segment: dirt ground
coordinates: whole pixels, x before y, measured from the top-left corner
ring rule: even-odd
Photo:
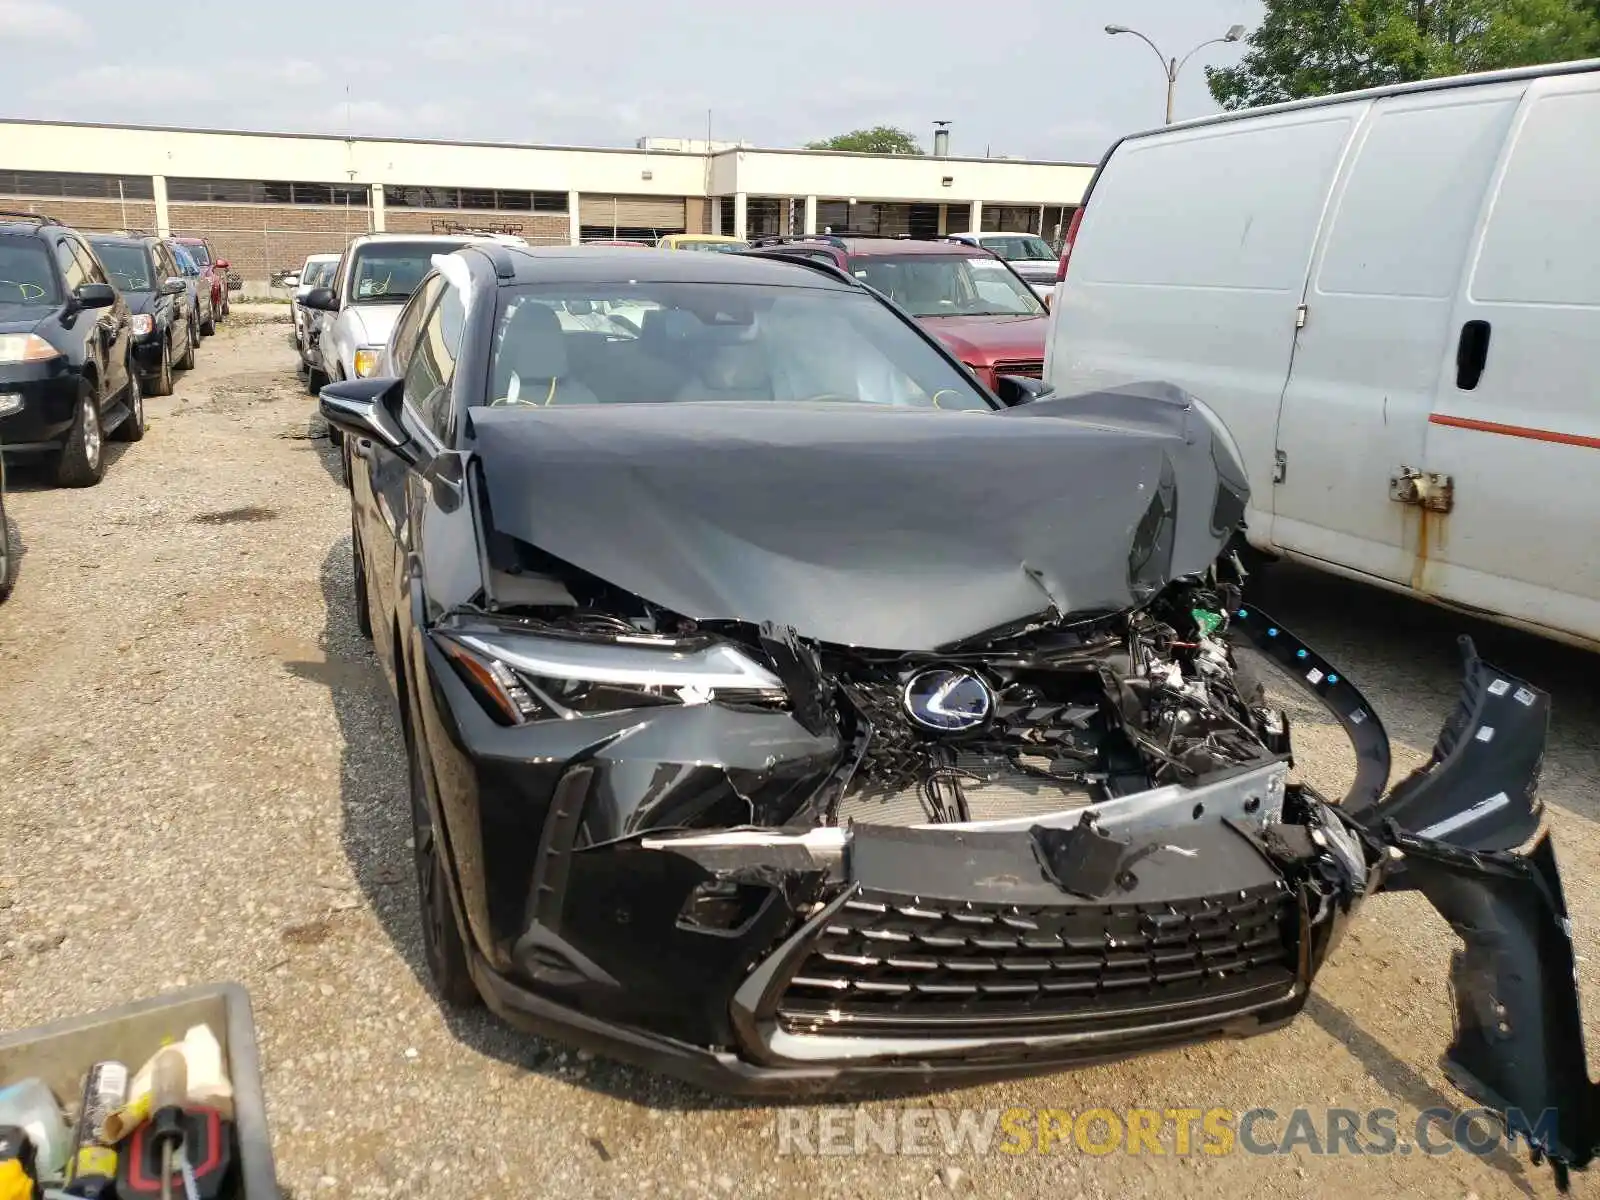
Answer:
[[[1380,896],[1362,910],[1302,1017],[1284,1031],[1242,1043],[1211,1044],[1069,1073],[867,1106],[878,1117],[909,1104],[972,1109],[1394,1108],[1403,1142],[1390,1156],[1035,1153],[818,1156],[780,1153],[778,1111],[729,1101],[515,1034],[482,1013],[445,1014],[422,979],[402,759],[390,697],[352,618],[348,505],[327,441],[308,435],[314,404],[297,381],[282,308],[239,309],[167,400],[149,400],[150,433],[139,445],[112,444],[106,480],[93,490],[51,490],[38,473],[14,469],[9,510],[23,554],[16,593],[0,610],[0,768],[5,797],[0,853],[0,1028],[19,1028],[201,981],[239,980],[254,998],[280,1179],[293,1196],[469,1195],[906,1197],[1319,1196],[1451,1197],[1554,1194],[1550,1174],[1506,1153],[1424,1155],[1408,1135],[1419,1110],[1465,1104],[1436,1065],[1452,1028],[1444,975],[1454,938],[1418,899]],[[1600,931],[1600,693],[1596,658],[1306,572],[1279,569],[1256,600],[1345,668],[1388,722],[1400,770],[1420,761],[1456,694],[1456,632],[1471,631],[1490,660],[1554,692],[1555,714],[1544,786],[1561,852],[1580,956],[1593,963]],[[1306,722],[1298,731],[1303,770],[1336,777],[1344,755],[1333,727]]]

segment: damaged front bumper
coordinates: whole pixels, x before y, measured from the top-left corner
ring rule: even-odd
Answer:
[[[1390,753],[1381,722],[1339,672],[1262,613],[1240,610],[1233,626],[1321,700],[1351,736],[1359,763],[1352,791],[1336,804],[1289,780],[1287,763],[1268,763],[1193,787],[1158,788],[1051,815],[898,827],[817,824],[804,801],[843,759],[838,742],[806,731],[790,712],[731,711],[710,703],[508,729],[491,722],[429,644],[432,777],[448,835],[473,976],[490,1007],[520,1027],[724,1091],[757,1095],[835,1094],[981,1082],[1221,1036],[1253,1036],[1293,1019],[1357,905],[1377,890],[1418,889],[1463,938],[1451,972],[1459,1025],[1445,1067],[1468,1097],[1495,1110],[1565,1177],[1590,1161],[1600,1137],[1584,1060],[1568,917],[1536,790],[1550,703],[1543,693],[1466,653],[1462,694],[1428,765],[1385,795]]]

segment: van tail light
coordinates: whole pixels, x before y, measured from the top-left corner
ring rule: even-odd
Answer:
[[[1069,224],[1064,240],[1056,278],[1057,283],[1063,281],[1066,277],[1075,240],[1086,209],[1086,203],[1075,209]]]

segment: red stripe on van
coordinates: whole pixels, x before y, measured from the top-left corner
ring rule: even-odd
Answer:
[[[1600,449],[1600,437],[1593,437],[1437,414],[1432,414],[1429,419],[1430,423],[1438,425],[1554,443]]]

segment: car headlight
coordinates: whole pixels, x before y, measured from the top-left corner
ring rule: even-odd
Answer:
[[[512,633],[463,633],[434,631],[433,639],[480,701],[503,724],[518,725],[540,720],[567,719],[666,705],[698,704],[713,701],[775,704],[786,698],[781,680],[737,646],[724,642],[692,642],[644,635],[607,641],[586,641]]]
[[[130,327],[133,335],[141,337],[150,335],[154,330],[154,316],[147,314],[135,314],[130,319]]]
[[[0,363],[11,364],[47,361],[60,355],[59,351],[41,336],[30,334],[0,334]]]
[[[380,350],[376,348],[360,348],[355,351],[353,363],[355,373],[358,378],[364,378],[370,376],[376,368],[380,354]]]

